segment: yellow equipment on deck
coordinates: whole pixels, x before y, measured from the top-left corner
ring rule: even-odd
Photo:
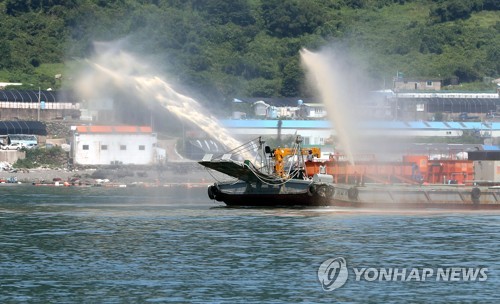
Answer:
[[[284,169],[284,159],[289,156],[298,155],[297,162],[299,163],[303,163],[303,157],[311,155],[311,157],[315,157],[319,158],[321,154],[320,148],[316,147],[304,148],[300,148],[300,152],[297,148],[281,148],[279,147],[274,150],[273,156],[274,154],[274,169],[276,174],[283,178],[287,178]],[[309,159],[307,160],[313,160]]]

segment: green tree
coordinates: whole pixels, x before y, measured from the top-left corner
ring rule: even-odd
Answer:
[[[248,1],[244,0],[214,0],[210,1],[198,0],[199,1],[193,0],[193,8],[196,10],[202,11],[206,19],[217,24],[226,24],[231,22],[241,26],[245,26],[253,24],[255,20],[252,14],[251,8]]]
[[[300,91],[301,86],[304,82],[304,76],[300,64],[296,58],[289,61],[285,66],[283,70],[283,83],[280,92],[281,95],[291,97],[300,96]]]
[[[325,8],[321,1],[313,0],[309,1],[287,0],[269,0],[262,2],[262,12],[265,25],[271,35],[279,37],[294,37],[306,34],[311,34],[324,23],[326,14]]]
[[[198,0],[0,0],[0,79],[30,83],[41,82],[44,86],[61,85],[52,82],[55,68],[45,68],[49,65],[57,66],[90,56],[95,52],[94,41],[121,41],[122,48],[154,62],[158,71],[172,76],[175,81],[192,87],[193,92],[202,92],[217,103],[232,98],[233,94],[253,96],[291,96],[301,94],[303,81],[298,52],[303,46],[314,51],[326,45],[344,46],[344,50],[366,66],[369,76],[380,83],[390,80],[396,70],[405,70],[409,77],[460,77],[461,81],[477,82],[486,76],[496,78],[500,77],[499,58],[500,41],[499,0],[350,0],[334,1],[312,0],[216,0],[212,1]]]

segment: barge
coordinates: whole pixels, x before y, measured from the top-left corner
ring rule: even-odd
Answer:
[[[455,185],[425,185],[419,186],[404,184],[394,185],[372,184],[359,187],[346,184],[336,184],[334,194],[332,195],[330,205],[342,207],[371,208],[396,209],[448,209],[465,210],[488,209],[500,209],[500,187],[490,187]]]
[[[313,157],[320,158],[320,148],[301,148],[302,138],[298,135],[291,148],[269,148],[260,137],[254,141],[220,156],[207,155],[199,163],[208,169],[217,171],[233,178],[229,181],[218,181],[208,187],[208,195],[210,199],[223,202],[228,206],[289,207],[330,206],[370,208],[404,208],[419,209],[426,208],[465,209],[500,209],[500,187],[476,184],[473,180],[474,171],[472,161],[464,159],[432,161],[421,155],[406,155],[401,163],[379,163],[372,159],[358,162],[354,165],[333,154],[326,160],[314,160]],[[248,155],[254,155],[254,161],[242,158],[242,150]]]

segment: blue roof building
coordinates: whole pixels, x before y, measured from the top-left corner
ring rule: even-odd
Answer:
[[[458,137],[463,135],[467,131],[482,137],[496,137],[500,136],[500,122],[437,122],[415,121],[365,121],[358,124],[359,128],[356,132],[366,135],[379,135],[416,137],[420,136],[429,137]],[[329,137],[337,135],[333,124],[326,120],[281,120],[281,130],[279,130],[279,120],[221,120],[222,125],[235,135],[246,136],[277,136],[278,132],[283,136],[300,134],[304,139],[305,144],[319,145],[323,144]]]

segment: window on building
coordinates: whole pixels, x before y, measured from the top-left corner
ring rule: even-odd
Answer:
[[[126,145],[120,145],[120,150],[126,150]]]
[[[101,145],[101,150],[108,150],[108,146],[106,145]]]
[[[427,81],[426,84],[426,86],[433,86],[433,82],[431,81]]]
[[[144,149],[145,151],[145,145],[139,145],[139,150],[143,151]]]
[[[82,148],[84,150],[89,150],[89,145],[83,145]]]

